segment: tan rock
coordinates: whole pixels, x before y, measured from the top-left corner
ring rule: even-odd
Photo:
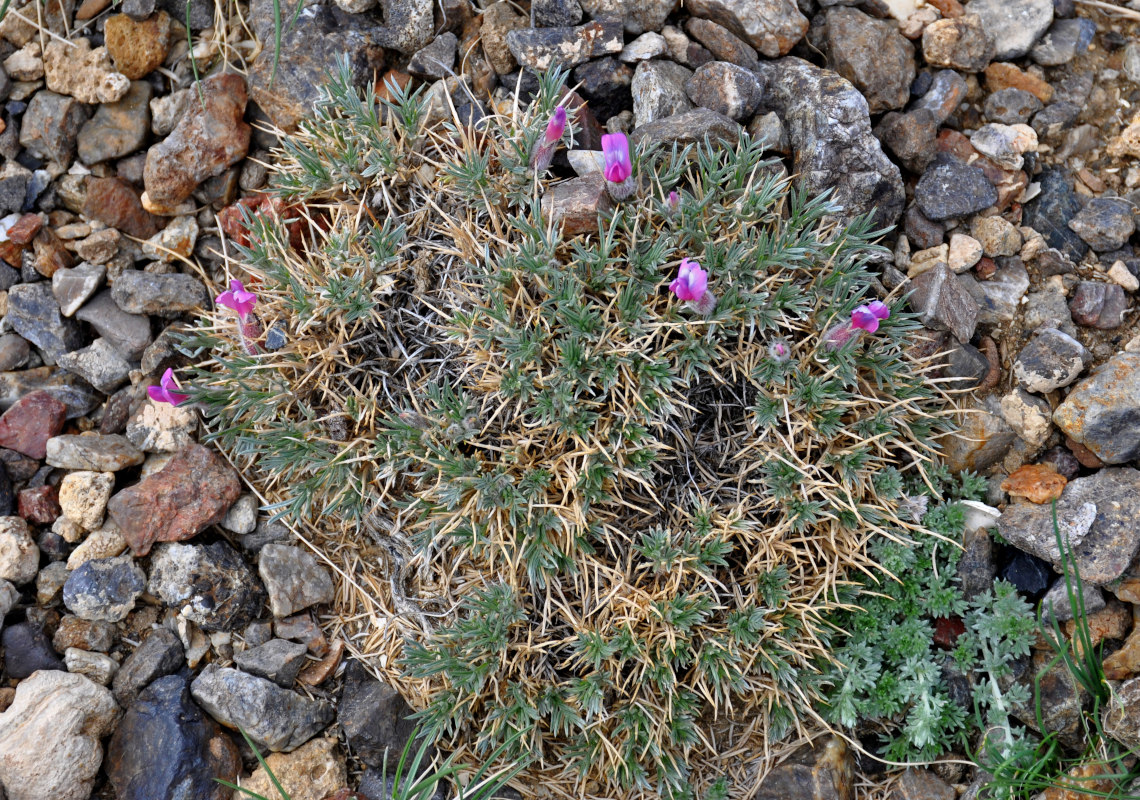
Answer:
[[[0,717],[0,780],[6,789],[9,800],[87,800],[92,792],[95,777],[103,760],[100,738],[111,733],[121,711],[109,690],[82,676],[54,670],[40,670],[18,684],[12,705]]]
[[[1116,261],[1108,271],[1107,274],[1113,281],[1129,292],[1134,292],[1140,289],[1140,281],[1136,276],[1132,274],[1123,261]]]
[[[962,273],[970,269],[976,264],[983,254],[982,244],[972,237],[961,233],[953,233],[948,246],[947,265],[956,273]]]
[[[40,552],[29,531],[28,525],[23,518],[16,516],[0,517],[0,578],[17,585],[23,585],[34,579],[38,571]]]
[[[73,550],[68,559],[67,566],[69,570],[75,570],[88,561],[114,557],[121,554],[126,550],[128,545],[118,528],[113,522],[108,522],[104,527],[91,533]]]
[[[1107,149],[1108,155],[1115,157],[1131,156],[1140,159],[1140,114],[1133,120],[1119,135],[1109,142]]]
[[[130,88],[130,79],[113,69],[106,47],[91,48],[90,43],[86,38],[76,38],[70,43],[52,39],[43,53],[46,84],[51,91],[71,96],[82,102],[90,104],[115,102],[123,97]]]
[[[985,68],[985,76],[986,86],[991,94],[1006,88],[1016,88],[1029,92],[1047,105],[1052,98],[1054,89],[1047,81],[1032,74],[1021,70],[1016,65],[1005,62],[994,62]]]
[[[320,738],[312,740],[291,753],[274,753],[266,756],[266,763],[279,782],[290,800],[322,800],[344,786],[348,780],[344,759],[336,751],[336,739]],[[242,788],[248,792],[268,797],[274,796],[276,792],[264,767],[259,767],[251,776],[241,782]]]
[[[933,268],[940,263],[948,263],[950,247],[946,243],[919,251],[911,255],[907,272],[908,277],[913,278]]]
[[[1140,628],[1134,628],[1131,634],[1120,649],[1108,656],[1103,662],[1106,680],[1123,680],[1137,676],[1140,672]]]
[[[196,425],[196,414],[188,407],[178,407],[149,400],[142,404],[128,422],[126,432],[127,439],[142,451],[149,453],[172,453],[177,452],[193,444]]]
[[[112,472],[77,471],[66,475],[60,483],[59,500],[63,514],[85,530],[94,530],[102,524],[107,503],[113,491],[115,479]]]

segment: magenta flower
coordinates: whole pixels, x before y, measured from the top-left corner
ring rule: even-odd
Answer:
[[[244,322],[250,313],[257,300],[256,294],[246,291],[242,281],[234,279],[230,282],[231,289],[218,295],[214,301],[219,305],[229,308],[237,313],[240,319]]]
[[[708,273],[701,268],[698,261],[686,258],[681,261],[676,279],[670,284],[669,288],[680,300],[689,301],[699,301],[707,290],[708,280]]]
[[[544,137],[544,143],[548,145],[552,145],[558,142],[562,138],[565,128],[567,120],[566,110],[564,106],[558,106],[548,123]]]
[[[604,170],[604,176],[607,181],[618,184],[624,183],[632,174],[628,140],[625,134],[620,132],[602,135],[602,146],[605,165]]]
[[[531,154],[531,166],[538,172],[542,172],[549,168],[554,156],[555,149],[565,130],[567,119],[566,109],[562,106],[558,106],[549,121],[542,140],[537,141]]]
[[[877,300],[865,305],[858,306],[852,313],[851,325],[869,333],[876,332],[881,321],[890,317],[890,308],[885,304]]]
[[[175,391],[178,387],[175,381],[172,368],[168,368],[161,377],[160,386],[148,386],[147,391],[150,398],[156,402],[168,403],[177,407],[188,399],[189,395]]]
[[[670,213],[676,213],[679,208],[680,202],[680,194],[674,190],[669,193],[666,201],[666,205]]]

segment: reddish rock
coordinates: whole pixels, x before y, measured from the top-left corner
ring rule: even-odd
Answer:
[[[66,417],[66,406],[47,391],[35,391],[23,397],[11,406],[0,418],[0,447],[8,448],[31,458],[39,460],[45,458],[47,441],[62,431]]]
[[[58,488],[54,486],[43,486],[37,488],[21,490],[18,495],[18,515],[30,523],[41,525],[51,525],[63,513],[60,506]]]
[[[117,524],[135,556],[145,556],[155,542],[181,541],[192,537],[208,526],[220,522],[241,491],[237,475],[227,463],[202,445],[193,445],[179,453],[160,471],[121,491],[111,498],[106,509]]]
[[[248,97],[245,79],[240,75],[229,73],[205,79],[200,86],[205,101],[192,103],[170,135],[147,152],[144,179],[147,194],[151,201],[161,204],[176,204],[187,198],[202,181],[220,174],[243,158],[248,150],[252,127],[242,120]]]
[[[82,214],[138,239],[148,239],[156,233],[158,229],[153,217],[144,209],[137,192],[129,183],[119,178],[89,178],[87,182],[87,192]]]
[[[306,220],[299,207],[286,205],[282,199],[262,194],[256,194],[244,198],[222,210],[217,217],[221,230],[237,244],[243,246],[249,246],[249,228],[246,222],[246,217],[268,216],[278,220],[284,220],[288,232],[290,247],[301,248]]]
[[[44,220],[39,214],[28,213],[23,215],[7,232],[8,239],[15,244],[24,247],[31,243],[43,226]]]
[[[964,621],[956,615],[951,617],[941,617],[936,619],[933,640],[935,645],[945,650],[953,650],[956,646],[958,638],[966,633]]]
[[[47,278],[52,278],[58,270],[69,268],[75,265],[75,259],[66,248],[63,242],[55,232],[50,229],[46,228],[38,233],[33,242],[35,256],[33,265],[37,272]]]
[[[1065,446],[1073,455],[1081,465],[1087,468],[1097,469],[1103,467],[1104,463],[1098,458],[1094,452],[1085,446],[1066,436],[1065,441]]]

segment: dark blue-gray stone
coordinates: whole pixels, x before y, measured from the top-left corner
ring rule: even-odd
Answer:
[[[65,666],[55,652],[41,626],[30,622],[25,622],[6,627],[0,637],[4,650],[4,667],[8,677],[22,680],[38,670],[64,670]]]
[[[1075,262],[1079,262],[1088,251],[1089,247],[1077,234],[1068,227],[1068,222],[1081,211],[1081,205],[1071,187],[1071,181],[1063,170],[1051,169],[1043,172],[1038,179],[1041,191],[1037,198],[1024,205],[1023,224],[1033,228],[1042,234],[1049,246],[1059,250]]]
[[[239,753],[231,738],[203,713],[191,698],[186,677],[178,674],[156,679],[126,711],[108,745],[105,768],[118,800],[154,800],[158,798],[184,798],[188,800],[222,800],[230,797],[230,790],[217,783],[218,779],[234,781],[241,765]]]
[[[937,221],[968,216],[995,205],[998,201],[997,189],[989,181],[980,168],[949,159],[931,165],[922,176],[915,189],[915,199],[921,211],[930,220]]]

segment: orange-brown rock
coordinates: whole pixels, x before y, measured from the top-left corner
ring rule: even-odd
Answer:
[[[115,68],[132,81],[141,79],[163,64],[171,45],[171,32],[170,19],[166,12],[161,11],[140,22],[124,14],[118,14],[109,18],[105,24],[105,42]]]
[[[1140,628],[1135,628],[1122,647],[1104,659],[1103,665],[1106,680],[1123,680],[1140,675]]]
[[[989,92],[993,93],[1006,88],[1014,88],[1029,92],[1047,105],[1051,99],[1054,91],[1052,86],[1045,80],[1020,69],[1014,64],[1003,62],[993,62],[985,70],[986,85]]]
[[[1091,614],[1087,617],[1090,633],[1091,644],[1095,647],[1107,639],[1125,639],[1132,627],[1132,614],[1129,608],[1121,603],[1110,599],[1105,608]],[[1073,637],[1076,632],[1076,623],[1073,619],[1064,623],[1063,632],[1068,639],[1074,642],[1075,648],[1079,651],[1081,647],[1080,640]]]
[[[1020,467],[1001,482],[1001,489],[1016,497],[1024,497],[1035,503],[1041,504],[1048,503],[1059,498],[1068,481],[1064,476],[1057,473],[1049,464],[1028,464]]]

